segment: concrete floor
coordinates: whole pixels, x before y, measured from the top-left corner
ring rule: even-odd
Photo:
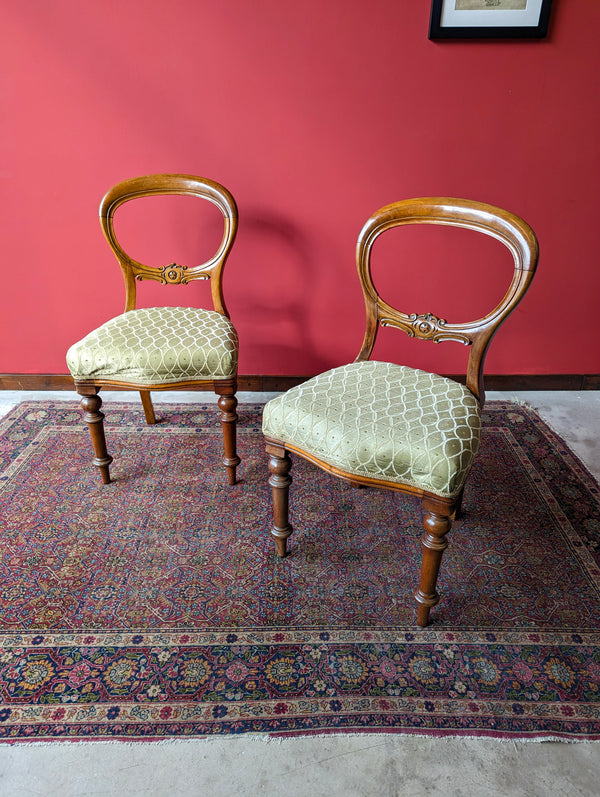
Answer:
[[[550,795],[572,797],[600,795],[600,745],[596,743],[518,743],[485,739],[436,739],[383,734],[339,735],[270,741],[250,736],[158,743],[67,743],[0,745],[0,796],[13,797],[40,795],[44,797],[126,797],[133,795],[160,797],[284,795],[288,797],[372,797],[438,797],[546,797]],[[489,393],[487,398],[523,401],[535,407],[554,430],[560,434],[595,476],[600,480],[600,392],[543,392]],[[22,400],[45,399],[77,401],[75,394],[64,392],[27,393],[0,391],[0,416]],[[156,401],[212,401],[211,394],[163,393]],[[239,395],[240,401],[261,401],[270,397],[264,394],[248,393]],[[135,394],[104,394],[105,400],[136,400]]]

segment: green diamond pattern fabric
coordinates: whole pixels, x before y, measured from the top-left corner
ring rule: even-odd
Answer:
[[[67,364],[74,379],[111,377],[142,385],[182,381],[234,377],[237,371],[238,343],[237,332],[229,319],[217,312],[197,308],[160,307],[132,310],[110,320],[70,347],[67,353]]]
[[[396,482],[403,482],[443,497],[454,498],[463,486],[480,443],[481,411],[479,403],[467,388],[449,379],[422,371],[383,362],[367,361],[332,369],[290,390],[267,403],[263,415],[263,431],[266,437],[295,446],[325,462],[349,473]]]

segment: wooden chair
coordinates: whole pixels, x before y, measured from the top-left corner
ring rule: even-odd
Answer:
[[[67,353],[67,362],[84,410],[95,453],[94,464],[99,467],[104,484],[110,483],[109,467],[112,459],[107,452],[99,392],[102,387],[139,390],[147,424],[156,423],[150,390],[186,390],[203,389],[209,384],[219,396],[218,403],[224,439],[225,456],[223,460],[230,484],[236,483],[236,467],[240,461],[236,449],[238,336],[227,312],[222,289],[222,271],[237,234],[238,217],[236,203],[227,189],[212,180],[181,174],[158,174],[126,180],[110,189],[100,204],[100,220],[103,232],[118,261],[124,275],[126,295],[125,312],[107,322],[73,345]],[[116,238],[112,216],[121,205],[132,200],[157,195],[184,195],[209,201],[221,211],[224,219],[224,233],[217,252],[203,264],[191,267],[172,263],[158,268],[145,265],[128,256]],[[190,307],[160,307],[136,309],[136,280],[154,280],[168,285],[186,284],[194,280],[211,280],[212,311]]]
[[[427,626],[430,608],[440,601],[436,586],[443,550],[448,546],[446,535],[460,510],[465,481],[479,446],[484,391],[483,364],[489,344],[498,327],[516,307],[528,288],[537,265],[538,249],[535,234],[525,222],[504,210],[477,202],[450,198],[421,198],[397,202],[380,209],[365,223],[357,243],[357,267],[366,305],[366,329],[362,347],[354,363],[335,368],[304,383],[266,403],[263,419],[274,507],[274,523],[271,530],[280,557],[285,557],[287,539],[292,532],[288,517],[290,451],[326,471],[356,485],[383,488],[421,497],[424,514],[421,579],[414,596],[418,605],[417,625]],[[483,318],[467,323],[450,323],[429,313],[408,315],[390,306],[378,294],[371,275],[371,251],[377,237],[394,227],[418,224],[450,225],[477,231],[500,240],[512,252],[515,268],[508,291],[496,308]],[[370,360],[379,325],[398,328],[413,337],[436,342],[455,341],[470,347],[465,387],[452,379],[398,365]]]

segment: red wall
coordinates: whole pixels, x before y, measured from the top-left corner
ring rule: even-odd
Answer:
[[[444,195],[467,197],[503,206],[522,216],[537,230],[542,254],[538,274],[524,303],[498,334],[488,360],[489,373],[600,373],[600,346],[595,321],[600,293],[599,226],[597,221],[600,3],[596,0],[555,0],[549,38],[543,41],[433,42],[427,39],[430,0],[169,0],[21,0],[1,4],[0,96],[3,108],[0,147],[2,290],[1,372],[66,372],[64,354],[70,343],[124,307],[120,272],[101,235],[96,212],[101,197],[110,186],[124,178],[152,172],[189,172],[211,177],[229,186],[240,207],[240,231],[225,276],[229,308],[241,338],[242,374],[307,374],[353,359],[362,340],[363,308],[354,267],[354,246],[361,225],[377,207],[409,196]],[[505,266],[485,262],[491,242],[476,246],[443,232],[430,246],[418,233],[403,244],[410,266],[401,268],[382,245],[381,284],[405,299],[406,312],[433,312],[459,321],[443,307],[446,295],[460,289],[452,307],[461,310],[467,299],[486,306]],[[446,372],[461,370],[464,353],[459,347],[423,344],[419,360],[398,333],[396,345],[384,338],[378,356],[395,356]],[[141,303],[195,303],[204,295],[202,286],[179,289],[149,285]],[[440,256],[445,248],[463,260],[484,254],[484,264],[464,282],[454,282]],[[178,236],[183,229],[174,205],[168,212],[165,236]],[[415,290],[426,263],[433,268],[424,301]],[[180,240],[193,259],[198,245],[195,231]]]

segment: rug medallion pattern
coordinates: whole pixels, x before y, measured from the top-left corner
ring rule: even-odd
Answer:
[[[428,629],[417,629],[412,592],[419,574],[421,522],[419,502],[384,491],[354,489],[294,457],[289,557],[279,561],[269,534],[270,502],[259,405],[241,406],[239,428],[240,484],[229,488],[221,464],[221,433],[214,405],[157,405],[162,423],[148,428],[137,405],[106,404],[106,426],[114,483],[104,486],[91,462],[89,438],[76,402],[26,402],[0,421],[0,740],[97,739],[155,739],[237,733],[286,734],[369,731],[524,738],[600,739],[600,494],[597,483],[557,436],[529,408],[497,401],[486,406],[481,449],[466,490],[464,519],[452,529],[439,580],[440,600]]]

